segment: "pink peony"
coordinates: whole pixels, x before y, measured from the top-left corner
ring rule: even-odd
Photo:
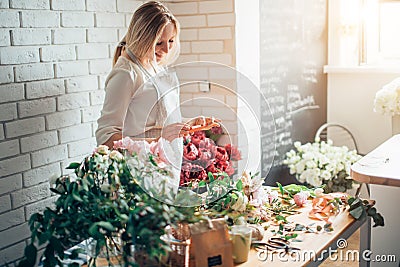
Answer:
[[[302,207],[306,202],[308,198],[309,195],[305,192],[302,191],[300,192],[296,194],[295,194],[293,198],[295,202],[298,207]]]
[[[135,154],[148,153],[150,150],[150,146],[148,142],[144,141],[135,141],[130,138],[130,137],[126,137],[122,139],[117,141],[114,141],[114,145],[113,148],[116,149],[122,149],[127,150],[130,154],[137,153]]]
[[[232,160],[237,161],[241,159],[241,154],[237,147],[230,144],[226,144],[225,147],[224,147],[227,152],[229,156],[229,159]]]
[[[214,126],[216,127],[212,127],[210,130],[211,133],[214,134],[222,134],[223,132],[223,131],[222,127],[218,126]]]

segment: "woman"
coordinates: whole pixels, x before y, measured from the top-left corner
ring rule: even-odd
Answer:
[[[162,136],[165,139],[171,141],[177,137],[187,134],[191,130],[208,129],[219,124],[213,119],[201,117],[191,120],[188,124],[182,123],[179,107],[179,89],[176,77],[173,73],[166,71],[164,67],[172,63],[179,56],[179,23],[170,11],[159,2],[153,1],[144,4],[136,10],[132,18],[126,35],[117,47],[114,57],[112,70],[106,80],[106,94],[101,116],[98,121],[98,128],[96,132],[97,143],[112,147],[114,141],[120,140],[124,136],[151,141],[155,140]],[[204,126],[199,128],[193,129],[197,126]]]
[[[106,93],[101,116],[98,120],[98,127],[96,134],[98,144],[105,144],[111,148],[114,142],[125,136],[150,141],[157,139],[161,136],[165,139],[171,141],[177,137],[187,134],[190,129],[190,125],[181,122],[182,120],[179,109],[179,89],[176,77],[165,71],[164,66],[172,63],[179,56],[179,23],[169,10],[159,2],[152,1],[144,4],[136,10],[131,20],[127,33],[116,49],[113,62],[113,68],[106,80],[105,89]]]

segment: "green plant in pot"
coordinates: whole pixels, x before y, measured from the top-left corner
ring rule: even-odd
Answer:
[[[62,261],[68,258],[73,259],[78,257],[79,248],[67,255],[64,251],[85,240],[91,240],[94,245],[93,254],[93,259],[87,263],[95,266],[97,256],[101,255],[106,258],[110,265],[117,251],[119,264],[127,266],[138,266],[138,263],[132,261],[132,250],[141,251],[153,260],[158,261],[160,255],[165,254],[170,247],[159,237],[164,234],[166,225],[171,225],[189,218],[194,215],[193,208],[181,208],[168,205],[155,199],[148,194],[150,190],[144,190],[140,184],[142,180],[164,177],[164,180],[159,181],[160,188],[169,189],[163,183],[168,182],[170,172],[167,165],[163,164],[157,153],[151,153],[147,143],[134,143],[136,147],[127,147],[123,145],[116,150],[110,150],[104,146],[100,146],[80,163],[73,163],[67,168],[74,169],[75,176],[63,176],[56,179],[51,189],[58,197],[53,207],[47,207],[43,212],[33,214],[29,221],[31,232],[31,242],[25,249],[24,258],[19,262],[19,266],[37,266],[38,248],[43,246],[42,258],[43,266],[62,266]],[[163,197],[169,196],[167,191]],[[132,161],[138,163],[132,165]]]

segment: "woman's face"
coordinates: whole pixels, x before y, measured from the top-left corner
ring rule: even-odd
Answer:
[[[157,63],[160,63],[168,54],[172,48],[174,44],[176,35],[176,32],[175,27],[173,23],[168,23],[164,28],[164,29],[160,37],[157,41],[155,47],[155,58]]]

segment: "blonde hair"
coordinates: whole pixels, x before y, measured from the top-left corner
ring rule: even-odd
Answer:
[[[170,64],[177,59],[179,55],[180,45],[179,38],[180,26],[178,21],[173,15],[162,3],[155,1],[151,1],[142,5],[134,12],[128,30],[126,34],[117,47],[114,55],[113,64],[114,66],[121,53],[124,46],[130,50],[138,59],[143,59],[149,52],[151,50],[155,48],[156,43],[161,36],[165,27],[168,23],[172,23],[174,25],[176,33],[174,44],[171,50],[168,54],[164,62],[160,62],[161,65],[165,65]]]

